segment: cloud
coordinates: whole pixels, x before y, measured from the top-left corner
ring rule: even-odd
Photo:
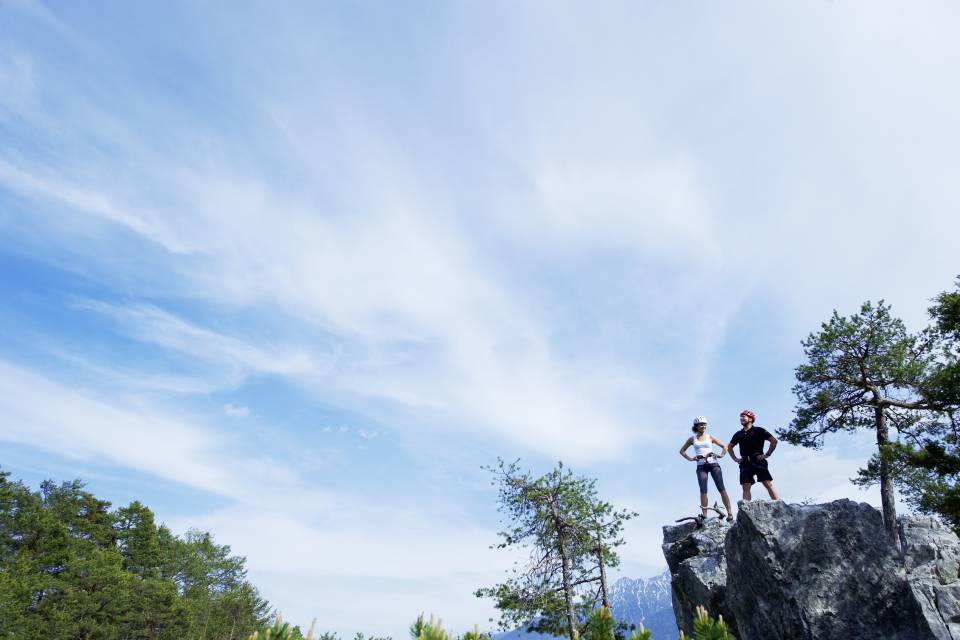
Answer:
[[[10,420],[0,439],[26,445],[71,459],[132,469],[252,506],[263,504],[293,508],[305,501],[321,507],[334,500],[329,492],[305,484],[302,477],[286,461],[282,463],[261,452],[249,454],[237,434],[228,435],[214,426],[187,415],[175,413],[168,407],[135,395],[128,396],[116,391],[108,397],[94,390],[64,383],[0,358],[0,411]]]
[[[360,437],[367,440],[375,438],[378,435],[376,431],[367,431],[363,429],[358,429],[357,432]]]
[[[226,415],[236,418],[244,418],[249,417],[251,413],[249,407],[239,406],[235,407],[234,405],[227,403],[223,408]]]
[[[225,304],[275,305],[297,319],[335,332],[344,361],[336,381],[324,377],[330,361],[321,365],[305,353],[277,353],[190,323],[156,306],[139,304],[120,307],[87,300],[77,306],[109,316],[131,337],[227,367],[234,381],[249,372],[269,372],[301,379],[327,393],[338,391],[385,399],[415,411],[426,409],[473,430],[493,428],[502,438],[567,456],[610,457],[634,433],[611,408],[601,385],[579,380],[580,394],[569,393],[568,364],[559,359],[527,310],[473,258],[462,229],[444,222],[415,204],[373,212],[361,219],[337,221],[305,213],[299,205],[269,204],[270,196],[225,227],[214,213],[231,207],[208,194],[195,199],[202,208],[187,240],[183,230],[169,235],[158,218],[134,216],[109,204],[111,197],[83,193],[84,210],[93,211],[182,253],[188,244],[210,257],[188,280],[195,294],[219,294]],[[5,176],[12,185],[34,195],[62,199],[80,190],[63,185],[40,188],[44,182],[8,168]],[[369,352],[410,353],[371,371]],[[588,437],[578,427],[589,413],[598,437]],[[289,213],[266,227],[264,215],[278,209]],[[595,389],[601,391],[590,396],[581,392]]]
[[[0,57],[0,108],[7,107],[14,111],[24,111],[32,101],[35,88],[35,75],[32,60],[27,56],[21,53],[15,53],[5,57]]]
[[[139,469],[174,482],[181,483],[216,494],[229,496],[243,490],[233,484],[234,478],[229,466],[219,464],[212,453],[222,448],[222,441],[215,431],[169,414],[158,407],[134,406],[123,407],[72,387],[66,386],[12,363],[0,359],[0,410],[9,422],[2,437],[8,441],[25,444],[73,458],[99,461]]]
[[[234,553],[247,557],[252,577],[265,594],[291,619],[303,622],[319,614],[343,631],[360,620],[331,610],[323,586],[333,580],[345,585],[341,592],[359,595],[370,587],[362,580],[371,579],[409,594],[392,605],[390,614],[369,622],[371,627],[387,628],[424,607],[442,607],[447,620],[465,629],[488,618],[489,604],[476,601],[471,592],[478,586],[493,582],[509,559],[488,550],[496,533],[462,521],[462,515],[441,505],[364,502],[314,485],[291,468],[289,459],[279,463],[264,458],[252,459],[236,453],[232,437],[192,420],[173,417],[157,406],[126,406],[116,397],[107,400],[90,391],[67,386],[15,364],[0,359],[0,410],[9,420],[0,438],[75,460],[133,469],[230,499],[230,505],[207,514],[168,518],[167,523],[177,532],[198,528],[214,532],[219,541],[230,544]],[[293,581],[305,586],[293,596],[286,587]],[[400,603],[418,603],[411,611],[402,610]],[[410,589],[419,590],[420,596],[410,596]],[[434,592],[443,596],[432,601]]]
[[[229,540],[234,552],[247,557],[249,571],[267,598],[280,605],[286,619],[304,621],[318,616],[321,628],[334,627],[344,637],[359,630],[397,636],[404,629],[395,625],[420,611],[435,612],[443,616],[447,626],[465,630],[477,623],[486,629],[487,619],[495,614],[489,602],[479,601],[472,594],[478,587],[494,584],[513,560],[514,554],[489,548],[496,539],[495,532],[456,522],[442,511],[431,514],[426,509],[370,504],[352,513],[346,521],[306,503],[301,510],[285,511],[239,507],[218,511],[196,520],[171,522],[177,530],[187,525],[218,532],[218,539]],[[387,598],[376,616],[360,615],[355,605],[339,611],[337,606],[351,599],[350,595],[365,602],[368,614],[370,598]],[[339,594],[328,599],[330,581],[341,585]],[[289,584],[300,584],[300,589],[290,590]]]
[[[316,372],[321,368],[309,354],[286,349],[262,348],[244,340],[224,335],[197,325],[151,305],[114,306],[90,300],[81,300],[74,305],[79,309],[93,311],[104,314],[116,322],[122,330],[133,338],[193,357],[198,360],[217,364],[245,372],[268,373],[289,376],[306,376]]]

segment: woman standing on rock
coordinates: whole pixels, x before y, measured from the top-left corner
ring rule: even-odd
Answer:
[[[733,521],[733,514],[731,502],[724,486],[721,467],[718,461],[727,451],[725,443],[706,433],[707,419],[702,416],[698,416],[694,419],[693,426],[694,436],[688,438],[681,448],[679,454],[686,459],[697,463],[696,472],[700,490],[700,501],[703,517],[707,518],[708,497],[707,493],[708,475],[712,476],[726,509],[728,522]],[[686,452],[690,446],[694,447],[694,457],[689,456]],[[720,447],[720,455],[716,454],[713,449],[714,444]]]

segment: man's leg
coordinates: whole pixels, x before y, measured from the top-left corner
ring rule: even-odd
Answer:
[[[772,481],[768,480],[765,480],[761,482],[767,490],[771,499],[774,500],[779,500],[778,496],[772,484]]]
[[[747,482],[741,484],[743,493],[743,500],[747,501],[751,501],[751,489],[752,483]]]
[[[721,491],[721,495],[723,503],[725,507],[729,518],[733,518],[733,510],[730,499],[728,494],[725,490]]]

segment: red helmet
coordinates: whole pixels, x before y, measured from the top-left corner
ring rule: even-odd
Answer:
[[[747,416],[751,421],[755,422],[756,420],[756,415],[751,410],[745,409],[740,413],[741,418],[743,416]]]

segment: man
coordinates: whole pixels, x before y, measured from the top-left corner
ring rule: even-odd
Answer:
[[[751,410],[743,410],[740,414],[740,421],[742,428],[731,439],[727,447],[732,459],[740,465],[740,482],[743,493],[743,500],[751,501],[751,488],[755,481],[760,481],[769,493],[771,499],[775,500],[779,499],[777,494],[772,484],[772,477],[769,472],[767,460],[777,447],[777,439],[763,428],[754,426],[756,415]],[[767,453],[763,453],[763,444],[765,440],[770,443]],[[733,447],[739,445],[742,458],[733,452]]]

